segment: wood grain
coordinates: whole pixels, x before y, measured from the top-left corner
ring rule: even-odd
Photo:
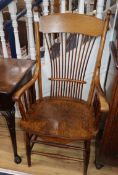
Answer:
[[[83,156],[84,164],[84,169],[83,174],[87,175],[87,171],[89,162],[90,152],[90,143],[91,139],[95,137],[98,130],[98,124],[100,117],[100,111],[108,111],[108,105],[103,92],[101,91],[100,82],[100,70],[101,60],[110,16],[109,12],[105,20],[100,20],[94,17],[88,16],[86,15],[72,14],[66,13],[68,14],[57,14],[46,16],[40,18],[40,23],[35,23],[35,33],[37,54],[36,57],[36,67],[35,72],[31,80],[22,88],[15,94],[14,98],[18,101],[20,110],[22,117],[20,124],[25,132],[26,140],[26,152],[27,156],[28,166],[31,166],[31,153],[38,153],[37,151],[33,151],[33,146],[37,143],[39,143],[38,138],[42,138],[42,142],[46,142],[59,144],[58,147],[62,143],[69,147],[70,146],[66,144],[73,141],[82,140],[84,143],[84,152]],[[40,51],[40,36],[39,32],[43,32],[46,45],[50,60],[51,76],[49,79],[51,80],[51,88],[49,97],[43,97],[42,90],[41,68]],[[83,100],[83,88],[86,82],[85,77],[87,68],[96,39],[99,35],[101,38],[95,65],[93,78],[90,90],[89,99],[88,97],[87,101]],[[29,98],[26,99],[25,91],[35,85],[37,79],[39,83],[39,99],[29,102]],[[98,91],[95,94],[98,98],[95,99],[100,106],[96,106],[95,113],[92,104],[92,99],[94,98],[94,90]],[[51,155],[57,157],[65,159],[65,156],[60,156],[56,154]],[[39,153],[48,156],[51,156],[50,153],[44,154],[39,151]],[[24,93],[24,103],[22,100],[22,96]],[[34,97],[34,93],[32,90],[32,97]]]

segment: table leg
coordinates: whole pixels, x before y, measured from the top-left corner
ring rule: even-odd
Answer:
[[[17,149],[16,138],[15,123],[15,108],[14,106],[11,110],[7,111],[5,111],[3,115],[5,118],[7,122],[7,124],[11,138],[12,144],[14,155],[14,159],[15,163],[19,164],[21,162],[21,158],[17,153]]]

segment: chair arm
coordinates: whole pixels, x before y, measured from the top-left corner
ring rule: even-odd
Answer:
[[[99,128],[99,123],[102,115],[101,114],[102,112],[106,112],[105,113],[109,111],[109,105],[106,98],[104,93],[101,87],[100,82],[100,66],[96,68],[95,78],[94,81],[95,79],[94,84],[95,82],[94,86],[94,90],[93,103],[92,102],[93,107],[96,120],[95,123],[96,127]]]
[[[107,100],[102,89],[100,85],[98,86],[96,86],[95,90],[96,96],[97,94],[97,98],[99,102],[100,107],[99,105],[100,108],[100,111],[103,112],[108,112],[109,110],[109,105]]]
[[[39,70],[39,66],[36,65],[35,71],[33,77],[32,75],[32,79],[18,90],[19,91],[16,91],[12,98],[14,101],[18,101],[19,99],[25,91],[29,89],[35,82],[38,78]]]
[[[99,106],[99,111],[102,112],[108,112],[109,110],[109,105],[104,93],[100,84],[100,67],[101,66],[97,67],[95,77],[95,95],[93,100],[95,101],[93,103],[95,104],[96,102]]]
[[[95,87],[95,94],[93,100],[93,107],[96,120],[95,122],[97,129],[99,127],[99,123],[102,115],[101,114],[102,112],[106,112],[105,113],[109,111],[109,105],[107,101],[103,91],[100,85],[96,86]]]

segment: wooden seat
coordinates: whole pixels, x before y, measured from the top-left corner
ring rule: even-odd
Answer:
[[[26,134],[26,149],[28,164],[31,167],[31,153],[37,152],[33,150],[35,143],[42,143],[49,145],[61,147],[76,148],[68,145],[71,142],[77,140],[82,140],[84,144],[84,159],[84,175],[87,175],[87,170],[89,161],[90,149],[90,142],[92,138],[94,138],[98,130],[98,126],[100,118],[101,111],[105,112],[109,110],[109,106],[106,100],[100,84],[100,69],[102,54],[110,16],[109,11],[104,21],[91,16],[69,13],[44,16],[40,18],[40,26],[38,22],[35,23],[36,51],[37,49],[36,62],[36,66],[34,74],[31,80],[15,94],[14,99],[18,102],[22,118],[20,123]],[[49,64],[49,75],[46,85],[50,80],[50,94],[48,97],[44,97],[42,91],[42,81],[40,55],[40,32],[42,32],[44,36],[46,47],[45,56],[48,56]],[[93,72],[92,79],[89,84],[87,80],[88,68]],[[38,91],[39,97],[36,101],[36,91],[35,87],[38,80]],[[98,51],[95,46],[97,38],[101,38],[98,49]],[[89,85],[89,94],[85,96],[86,90],[84,89],[88,83]],[[92,57],[92,50],[94,50],[97,54]],[[49,153],[39,153],[44,155],[51,156]],[[65,156],[60,155],[59,158],[65,159]],[[92,58],[94,58],[91,63],[93,65],[88,65]]]
[[[42,99],[44,100],[38,101],[32,105],[30,110],[28,111],[26,120],[21,120],[21,125],[24,130],[37,133],[37,135],[40,131],[40,135],[47,135],[53,137],[63,138],[75,140],[82,139],[89,139],[94,137],[96,133],[97,129],[95,127],[95,119],[93,111],[87,103],[83,101],[79,102],[76,100],[65,100],[59,99],[61,100],[46,98]]]

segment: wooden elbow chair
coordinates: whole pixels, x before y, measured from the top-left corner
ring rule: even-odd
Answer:
[[[96,17],[84,15],[68,13],[66,14],[59,14],[40,17],[40,24],[35,22],[35,33],[37,53],[36,58],[36,67],[32,79],[14,95],[14,99],[18,102],[22,117],[20,124],[26,134],[26,150],[28,165],[31,166],[31,152],[37,153],[33,149],[34,143],[43,143],[47,145],[53,146],[74,148],[69,143],[80,140],[82,140],[84,144],[84,175],[86,175],[89,161],[90,149],[90,141],[95,137],[98,130],[98,125],[100,118],[100,111],[109,111],[109,106],[106,100],[100,84],[100,67],[103,50],[110,17],[110,12],[108,12],[105,20],[97,19]],[[50,83],[50,95],[47,97],[43,97],[42,88],[41,63],[40,58],[40,35],[39,31],[43,33],[49,54],[50,60],[50,75],[49,79]],[[89,62],[92,58],[91,55],[93,51],[97,53],[95,60],[95,64],[90,65],[89,69],[93,68],[93,76],[90,85],[88,97],[84,101],[83,97],[85,92],[84,88],[87,83],[86,76]],[[38,80],[39,99],[36,99],[36,95],[35,84]],[[98,52],[94,47],[98,37],[100,37]],[[66,158],[58,155],[55,157]]]

